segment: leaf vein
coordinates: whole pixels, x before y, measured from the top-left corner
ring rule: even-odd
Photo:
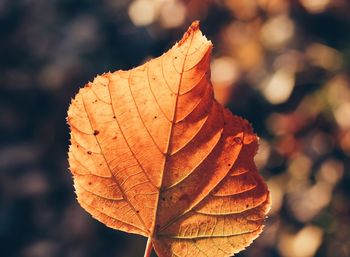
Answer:
[[[102,151],[102,148],[97,138],[96,139],[97,143],[101,151],[101,155],[102,155],[108,168],[111,175],[122,194],[125,201],[129,204],[136,214],[138,218],[143,225],[145,230],[147,230],[144,220],[141,217],[136,211],[133,205],[131,204],[122,188],[119,184],[118,180],[115,178],[114,174],[111,169],[109,165],[105,156]],[[92,131],[93,129],[93,127],[89,117],[89,114],[85,105],[84,98],[83,94],[82,96],[82,100],[85,112],[87,113],[87,115]]]

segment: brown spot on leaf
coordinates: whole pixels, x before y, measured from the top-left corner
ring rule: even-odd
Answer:
[[[179,199],[180,201],[184,201],[189,202],[190,200],[190,198],[188,194],[184,194],[182,195],[181,195]]]

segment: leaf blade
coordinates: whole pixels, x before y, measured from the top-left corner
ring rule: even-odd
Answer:
[[[71,145],[69,151],[69,161],[79,203],[98,220],[113,228],[150,237],[159,256],[229,256],[247,246],[262,230],[263,222],[270,205],[268,189],[256,169],[253,158],[257,150],[257,138],[248,122],[232,114],[215,101],[210,80],[210,56],[213,45],[200,32],[198,22],[194,22],[184,36],[183,39],[165,54],[129,71],[118,71],[97,76],[93,81],[81,89],[69,107],[67,119],[71,129]]]

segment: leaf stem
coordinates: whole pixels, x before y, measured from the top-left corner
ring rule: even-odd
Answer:
[[[149,237],[148,238],[145,250],[144,257],[149,257],[151,256],[152,248],[153,248],[152,239],[153,238]]]

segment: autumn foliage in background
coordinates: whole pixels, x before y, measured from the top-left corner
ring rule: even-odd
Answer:
[[[2,41],[0,45],[0,143],[0,229],[1,249],[3,256],[142,256],[145,243],[143,239],[113,231],[93,220],[76,204],[67,167],[68,130],[65,123],[66,111],[71,98],[86,81],[108,70],[128,69],[164,52],[180,37],[192,20],[200,19],[202,30],[214,43],[211,76],[217,98],[235,113],[249,119],[260,138],[260,148],[256,161],[272,192],[273,204],[266,230],[253,246],[236,256],[329,257],[344,257],[350,254],[349,164],[350,148],[350,94],[349,69],[350,37],[349,2],[345,0],[301,0],[290,1],[276,0],[236,1],[232,0],[180,1],[142,0],[128,1],[37,1],[0,1],[0,33]]]

